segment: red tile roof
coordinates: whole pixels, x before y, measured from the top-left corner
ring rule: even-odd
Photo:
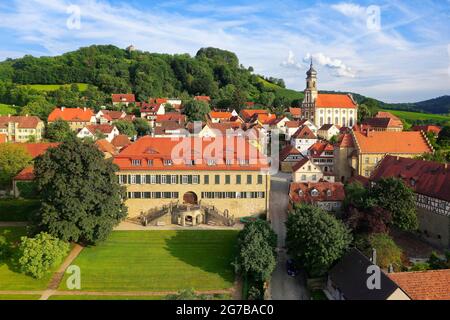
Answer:
[[[269,113],[269,111],[261,109],[243,109],[241,112],[241,114],[245,121],[246,120],[250,120],[255,114],[259,115],[260,114],[264,114],[268,115]]]
[[[334,149],[333,145],[327,142],[321,141],[319,141],[314,144],[308,149],[312,157],[319,157],[321,156],[323,152],[328,151],[328,152],[332,152],[335,150]]]
[[[296,128],[300,127],[303,123],[302,122],[304,121],[287,121],[285,124],[286,127],[289,128]]]
[[[295,172],[302,167],[307,163],[310,162],[310,159],[306,157],[296,163],[292,168],[292,171]]]
[[[114,158],[114,163],[118,165],[121,170],[184,170],[227,171],[242,170],[255,171],[269,168],[268,159],[255,148],[249,144],[248,139],[235,137],[231,139],[223,138],[182,138],[178,139],[168,138],[158,138],[145,136],[130,145]],[[215,165],[207,165],[208,153],[212,159],[217,161]],[[141,166],[132,166],[132,160],[141,160]],[[195,161],[195,165],[186,165],[185,158]],[[164,165],[164,160],[172,160],[174,165]],[[233,159],[233,163],[229,165],[224,161],[228,158]],[[146,160],[153,160],[153,164],[149,167]],[[238,161],[247,161],[249,164],[242,164]],[[188,154],[182,154],[185,150]]]
[[[450,269],[444,269],[442,270],[432,270],[412,272],[407,272],[391,273],[387,274],[389,278],[393,280],[412,300],[450,300]]]
[[[43,154],[50,148],[56,147],[60,144],[58,143],[17,143],[17,145],[20,145],[24,147],[28,152],[31,156],[33,158],[35,158]]]
[[[287,145],[287,146],[283,148],[280,152],[280,160],[283,161],[290,155],[300,155],[301,153],[300,151],[293,146],[291,145]]]
[[[71,122],[71,121],[76,122],[89,122],[94,115],[93,111],[88,108],[57,108],[52,111],[48,117],[48,122],[52,122],[60,119]]]
[[[117,136],[113,138],[113,139],[111,142],[114,147],[119,148],[119,149],[127,146],[131,144],[131,143],[130,139],[125,135],[121,134]]]
[[[371,131],[366,133],[362,133],[359,131],[354,131],[354,136],[362,153],[382,153],[387,154],[391,153],[398,154],[420,154],[433,152],[431,145],[426,140],[424,136],[419,132],[400,132],[378,131]]]
[[[429,133],[434,133],[435,135],[439,135],[439,134],[442,129],[441,127],[434,125],[421,125],[423,126],[418,125],[417,126],[413,126],[412,129],[414,131],[423,131]]]
[[[108,141],[105,139],[100,139],[95,142],[95,143],[99,149],[101,151],[105,153],[109,153],[112,155],[116,154],[116,149],[113,144]]]
[[[101,110],[102,114],[103,112],[104,117],[110,120],[118,120],[123,118],[127,115],[122,111],[105,110]]]
[[[28,128],[35,129],[42,120],[35,116],[0,116],[0,127],[7,128],[9,123],[11,122],[18,123],[18,128]]]
[[[163,115],[157,115],[156,120],[156,122],[173,121],[182,122],[182,123],[186,122],[186,116],[181,114],[177,112],[170,112],[172,113],[167,113]]]
[[[196,96],[193,98],[197,101],[201,101],[209,103],[211,100],[212,99],[208,96]]]
[[[115,103],[132,103],[136,102],[135,95],[133,94],[112,94],[112,102]]]
[[[342,108],[357,108],[356,104],[349,95],[341,94],[318,94],[316,101],[316,107],[321,108],[333,107]]]
[[[13,179],[13,180],[24,181],[30,181],[34,180],[35,177],[34,172],[34,167],[32,166],[30,166],[25,168],[16,175]]]
[[[100,132],[104,134],[108,134],[112,132],[113,131],[115,127],[111,125],[107,124],[102,124],[98,125],[87,125],[86,127],[91,133],[96,134],[94,133]]]
[[[294,108],[290,107],[289,109],[289,113],[291,113],[291,115],[297,117],[301,116],[301,108]]]
[[[391,156],[388,155],[382,160],[373,173],[370,179],[373,181],[377,181],[382,178],[395,177],[400,178],[417,193],[444,200],[450,201],[450,165],[429,161],[420,160]]]
[[[316,202],[335,201],[342,202],[345,198],[345,192],[344,185],[339,182],[335,182],[321,181],[314,183],[291,183],[289,192],[289,196],[292,201],[301,203],[312,204]],[[313,190],[318,190],[318,195],[313,197],[312,192]]]
[[[354,143],[352,135],[349,133],[343,133],[338,137],[338,141],[336,145],[339,147],[346,148],[352,148],[355,146]]]
[[[233,116],[231,112],[217,111],[211,111],[209,114],[209,118],[212,119],[231,119]]]
[[[317,139],[316,135],[310,130],[308,126],[304,125],[298,129],[292,136],[292,138],[299,139]]]

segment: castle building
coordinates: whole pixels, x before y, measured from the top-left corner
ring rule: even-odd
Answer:
[[[304,91],[304,98],[301,109],[301,118],[310,120],[312,122],[319,128],[326,124],[330,124],[337,125],[341,127],[353,127],[357,122],[358,116],[357,118],[358,106],[351,94],[327,94],[319,93],[317,86],[317,72],[313,67],[312,60],[311,63],[310,68],[307,72],[306,87]]]

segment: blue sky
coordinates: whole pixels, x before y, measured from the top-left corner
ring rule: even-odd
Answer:
[[[450,93],[450,0],[394,1],[269,1],[263,0],[233,1],[196,1],[174,0],[160,1],[78,0],[0,0],[0,60],[31,54],[37,56],[59,54],[92,44],[113,44],[123,48],[131,44],[142,50],[166,53],[189,53],[193,55],[200,47],[213,46],[236,52],[242,64],[254,67],[256,73],[284,78],[289,88],[303,90],[307,61],[312,56],[319,74],[319,89],[353,91],[390,102],[411,102],[430,98]],[[78,26],[76,14],[78,9],[80,13]]]

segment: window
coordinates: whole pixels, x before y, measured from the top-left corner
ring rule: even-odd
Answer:
[[[157,181],[156,176],[157,175],[151,175],[150,178],[150,183],[152,184],[156,184]]]
[[[136,177],[138,176],[134,175],[131,175],[131,184],[136,184],[137,178]]]
[[[188,176],[187,175],[183,175],[182,178],[182,184],[188,184]]]
[[[205,175],[204,178],[204,184],[207,184],[205,185],[209,184],[209,175]]]
[[[132,166],[140,166],[141,164],[141,160],[132,160]]]
[[[225,184],[230,184],[230,179],[231,181],[230,175],[225,175]]]
[[[147,160],[147,165],[149,166],[153,166],[153,160]]]
[[[257,184],[263,184],[263,176],[262,175],[258,175],[257,178]]]
[[[236,184],[239,184],[240,186],[241,182],[241,175],[236,175]]]
[[[317,177],[315,174],[313,175],[312,176],[312,181],[316,181]]]
[[[327,197],[331,197],[332,195],[332,191],[331,190],[327,190],[326,193]]]
[[[173,161],[171,160],[164,160],[164,165],[167,166],[172,166],[173,165]]]
[[[192,184],[198,184],[199,182],[199,177],[198,175],[194,175],[193,177],[192,175]]]
[[[220,184],[220,175],[215,175],[215,184]]]
[[[233,163],[233,159],[226,159],[226,165],[232,165]]]
[[[171,175],[171,184],[177,184],[177,179],[178,181],[177,176],[177,175]]]
[[[247,184],[252,184],[252,175],[247,175]]]
[[[216,160],[212,159],[208,159],[208,161],[207,162],[209,166],[211,166],[216,165]]]
[[[166,184],[167,182],[167,176],[166,175],[162,175],[161,178],[161,184]]]
[[[306,181],[306,175],[304,174],[302,175],[301,176],[301,181]]]
[[[319,191],[317,189],[313,189],[311,192],[311,196],[315,197],[319,196]]]

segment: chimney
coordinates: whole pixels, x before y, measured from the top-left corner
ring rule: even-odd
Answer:
[[[87,110],[85,106],[83,109],[85,112]]]
[[[388,269],[388,273],[393,273],[394,272],[393,267],[393,265],[391,264],[389,264]]]
[[[24,116],[28,117],[30,115],[27,114]]]
[[[61,111],[64,111],[65,109],[65,107],[61,107]]]

